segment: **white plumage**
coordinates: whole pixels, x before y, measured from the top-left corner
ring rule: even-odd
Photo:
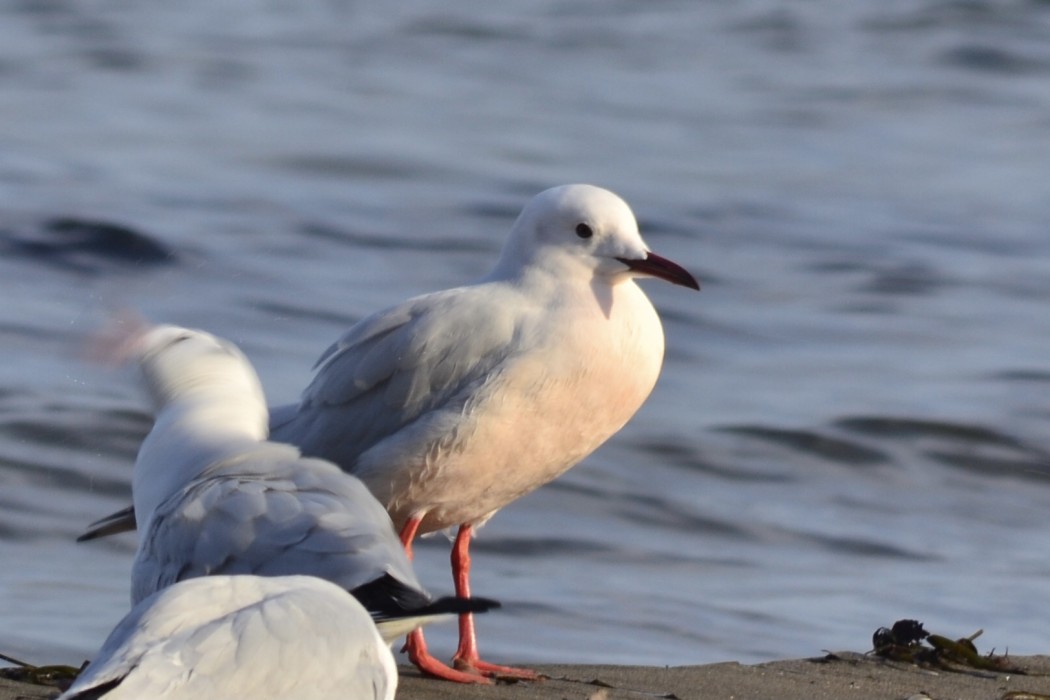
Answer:
[[[337,585],[312,577],[213,576],[180,582],[140,601],[114,629],[90,665],[59,699],[165,700],[393,700],[397,684],[397,671],[391,651],[362,605]]]
[[[562,474],[616,433],[642,405],[654,386],[662,364],[664,340],[660,319],[634,278],[654,277],[699,290],[699,284],[684,268],[648,251],[629,206],[612,192],[588,185],[568,185],[541,192],[522,210],[491,273],[474,284],[416,297],[360,321],[320,357],[317,373],[298,404],[274,409],[270,422],[273,439],[297,445],[304,454],[328,460],[361,479],[388,511],[408,550],[415,535],[459,526],[451,560],[457,595],[469,597],[469,543],[474,529],[505,505]],[[411,659],[427,672],[461,681],[516,671],[479,660],[470,615],[461,620],[460,645],[453,662],[466,674],[445,669],[427,654],[421,635],[414,632],[407,645]],[[85,536],[89,538],[121,530],[129,522],[118,513]]]
[[[171,326],[125,328],[120,351],[137,359],[156,410],[156,423],[139,450],[133,477],[135,512],[141,527],[139,547],[132,568],[132,604],[177,581],[215,574],[252,574],[274,576],[305,574],[324,578],[357,595],[377,620],[387,620],[389,634],[407,633],[420,623],[416,618],[493,607],[493,601],[432,600],[418,580],[386,512],[358,479],[321,460],[303,458],[295,447],[266,441],[266,406],[255,371],[235,346],[204,332]]]
[[[640,274],[656,275],[677,283],[697,286],[687,272],[647,251],[630,208],[615,194],[592,186],[576,185],[551,189],[537,196],[519,217],[494,271],[477,283],[411,299],[360,321],[322,355],[317,372],[298,405],[276,409],[271,421],[273,439],[297,445],[304,453],[330,460],[362,479],[388,510],[399,529],[409,517],[422,517],[421,533],[463,524],[480,524],[505,504],[562,474],[621,428],[648,396],[659,373],[664,351],[662,326],[650,302],[632,278]],[[586,225],[587,238],[576,232]]]
[[[542,192],[521,212],[493,272],[475,284],[413,298],[360,321],[320,357],[318,371],[297,405],[275,410],[270,424],[274,439],[296,444],[306,454],[330,460],[362,479],[388,511],[407,545],[415,535],[461,525],[454,550],[453,569],[459,595],[469,595],[469,539],[472,531],[508,503],[559,476],[617,432],[646,400],[659,374],[664,348],[662,326],[653,306],[632,278],[647,275],[698,289],[695,279],[682,268],[648,251],[629,206],[613,193],[589,185],[571,185]],[[456,664],[471,673],[514,672],[478,661],[470,619],[463,624]],[[428,671],[465,681],[471,678],[443,671],[426,660]]]

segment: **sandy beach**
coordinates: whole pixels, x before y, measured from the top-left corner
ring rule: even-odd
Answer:
[[[549,678],[539,682],[473,686],[462,686],[420,677],[414,668],[402,666],[398,698],[406,700],[449,700],[453,698],[482,698],[486,700],[642,700],[646,698],[664,698],[672,700],[728,699],[741,700],[814,700],[847,698],[861,700],[1050,700],[1050,656],[1011,657],[1011,662],[1027,674],[978,671],[949,671],[921,668],[913,664],[894,662],[854,653],[844,652],[824,657],[747,665],[730,662],[698,666],[654,667],[570,665],[543,665],[537,669]],[[52,698],[58,694],[54,689],[0,679],[0,700]]]

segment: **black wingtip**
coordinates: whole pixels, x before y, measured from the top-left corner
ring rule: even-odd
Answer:
[[[426,607],[430,602],[430,598],[425,592],[404,583],[387,573],[376,579],[349,591],[376,619],[394,619],[411,615],[415,610]]]
[[[450,596],[433,600],[424,592],[409,586],[387,573],[379,578],[350,591],[372,615],[375,619],[386,620],[410,617],[449,614],[482,613],[501,605],[497,600],[476,597],[464,598]]]
[[[431,615],[446,614],[484,613],[491,609],[500,608],[502,603],[494,599],[474,597],[466,598],[448,596],[433,601],[424,608],[414,611],[418,614],[426,614]]]

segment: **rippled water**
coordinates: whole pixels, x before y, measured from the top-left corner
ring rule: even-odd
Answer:
[[[1016,653],[1047,652],[1044,605],[1050,594],[1046,514],[1050,508],[1050,230],[1050,3],[997,1],[843,3],[541,2],[506,7],[480,2],[179,3],[34,0],[5,4],[0,16],[0,651],[46,661],[73,661],[90,655],[126,608],[132,536],[84,546],[71,541],[87,522],[126,504],[132,456],[150,421],[131,375],[83,362],[82,340],[116,308],[136,307],[153,319],[198,326],[232,338],[256,361],[272,402],[294,399],[318,354],[357,317],[409,295],[461,283],[487,271],[517,211],[533,193],[557,183],[586,180],[612,188],[633,204],[652,248],[694,270],[705,284],[701,295],[653,282],[645,284],[665,320],[669,352],[660,386],[634,421],[608,445],[559,481],[507,508],[480,532],[474,588],[507,604],[478,623],[482,650],[498,660],[676,664],[731,659],[751,661],[867,647],[873,629],[910,616],[949,636],[985,628],[981,643]],[[437,537],[422,548],[420,575],[434,592],[448,591],[447,544]],[[437,647],[451,649],[453,629],[437,632]]]

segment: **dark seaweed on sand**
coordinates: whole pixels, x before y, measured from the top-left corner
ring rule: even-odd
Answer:
[[[59,665],[35,666],[0,653],[0,660],[15,664],[12,668],[0,668],[0,678],[31,684],[58,688],[64,690],[69,687],[83,669],[88,665],[87,660],[79,667]]]
[[[995,655],[994,650],[983,656],[978,653],[974,640],[982,634],[984,630],[979,630],[970,636],[953,640],[943,636],[929,633],[924,628],[922,623],[915,620],[899,620],[890,628],[880,627],[873,635],[874,653],[880,657],[948,671],[965,671],[973,669],[998,672],[1005,672],[1024,675],[1025,670],[1013,665],[1007,655]]]

